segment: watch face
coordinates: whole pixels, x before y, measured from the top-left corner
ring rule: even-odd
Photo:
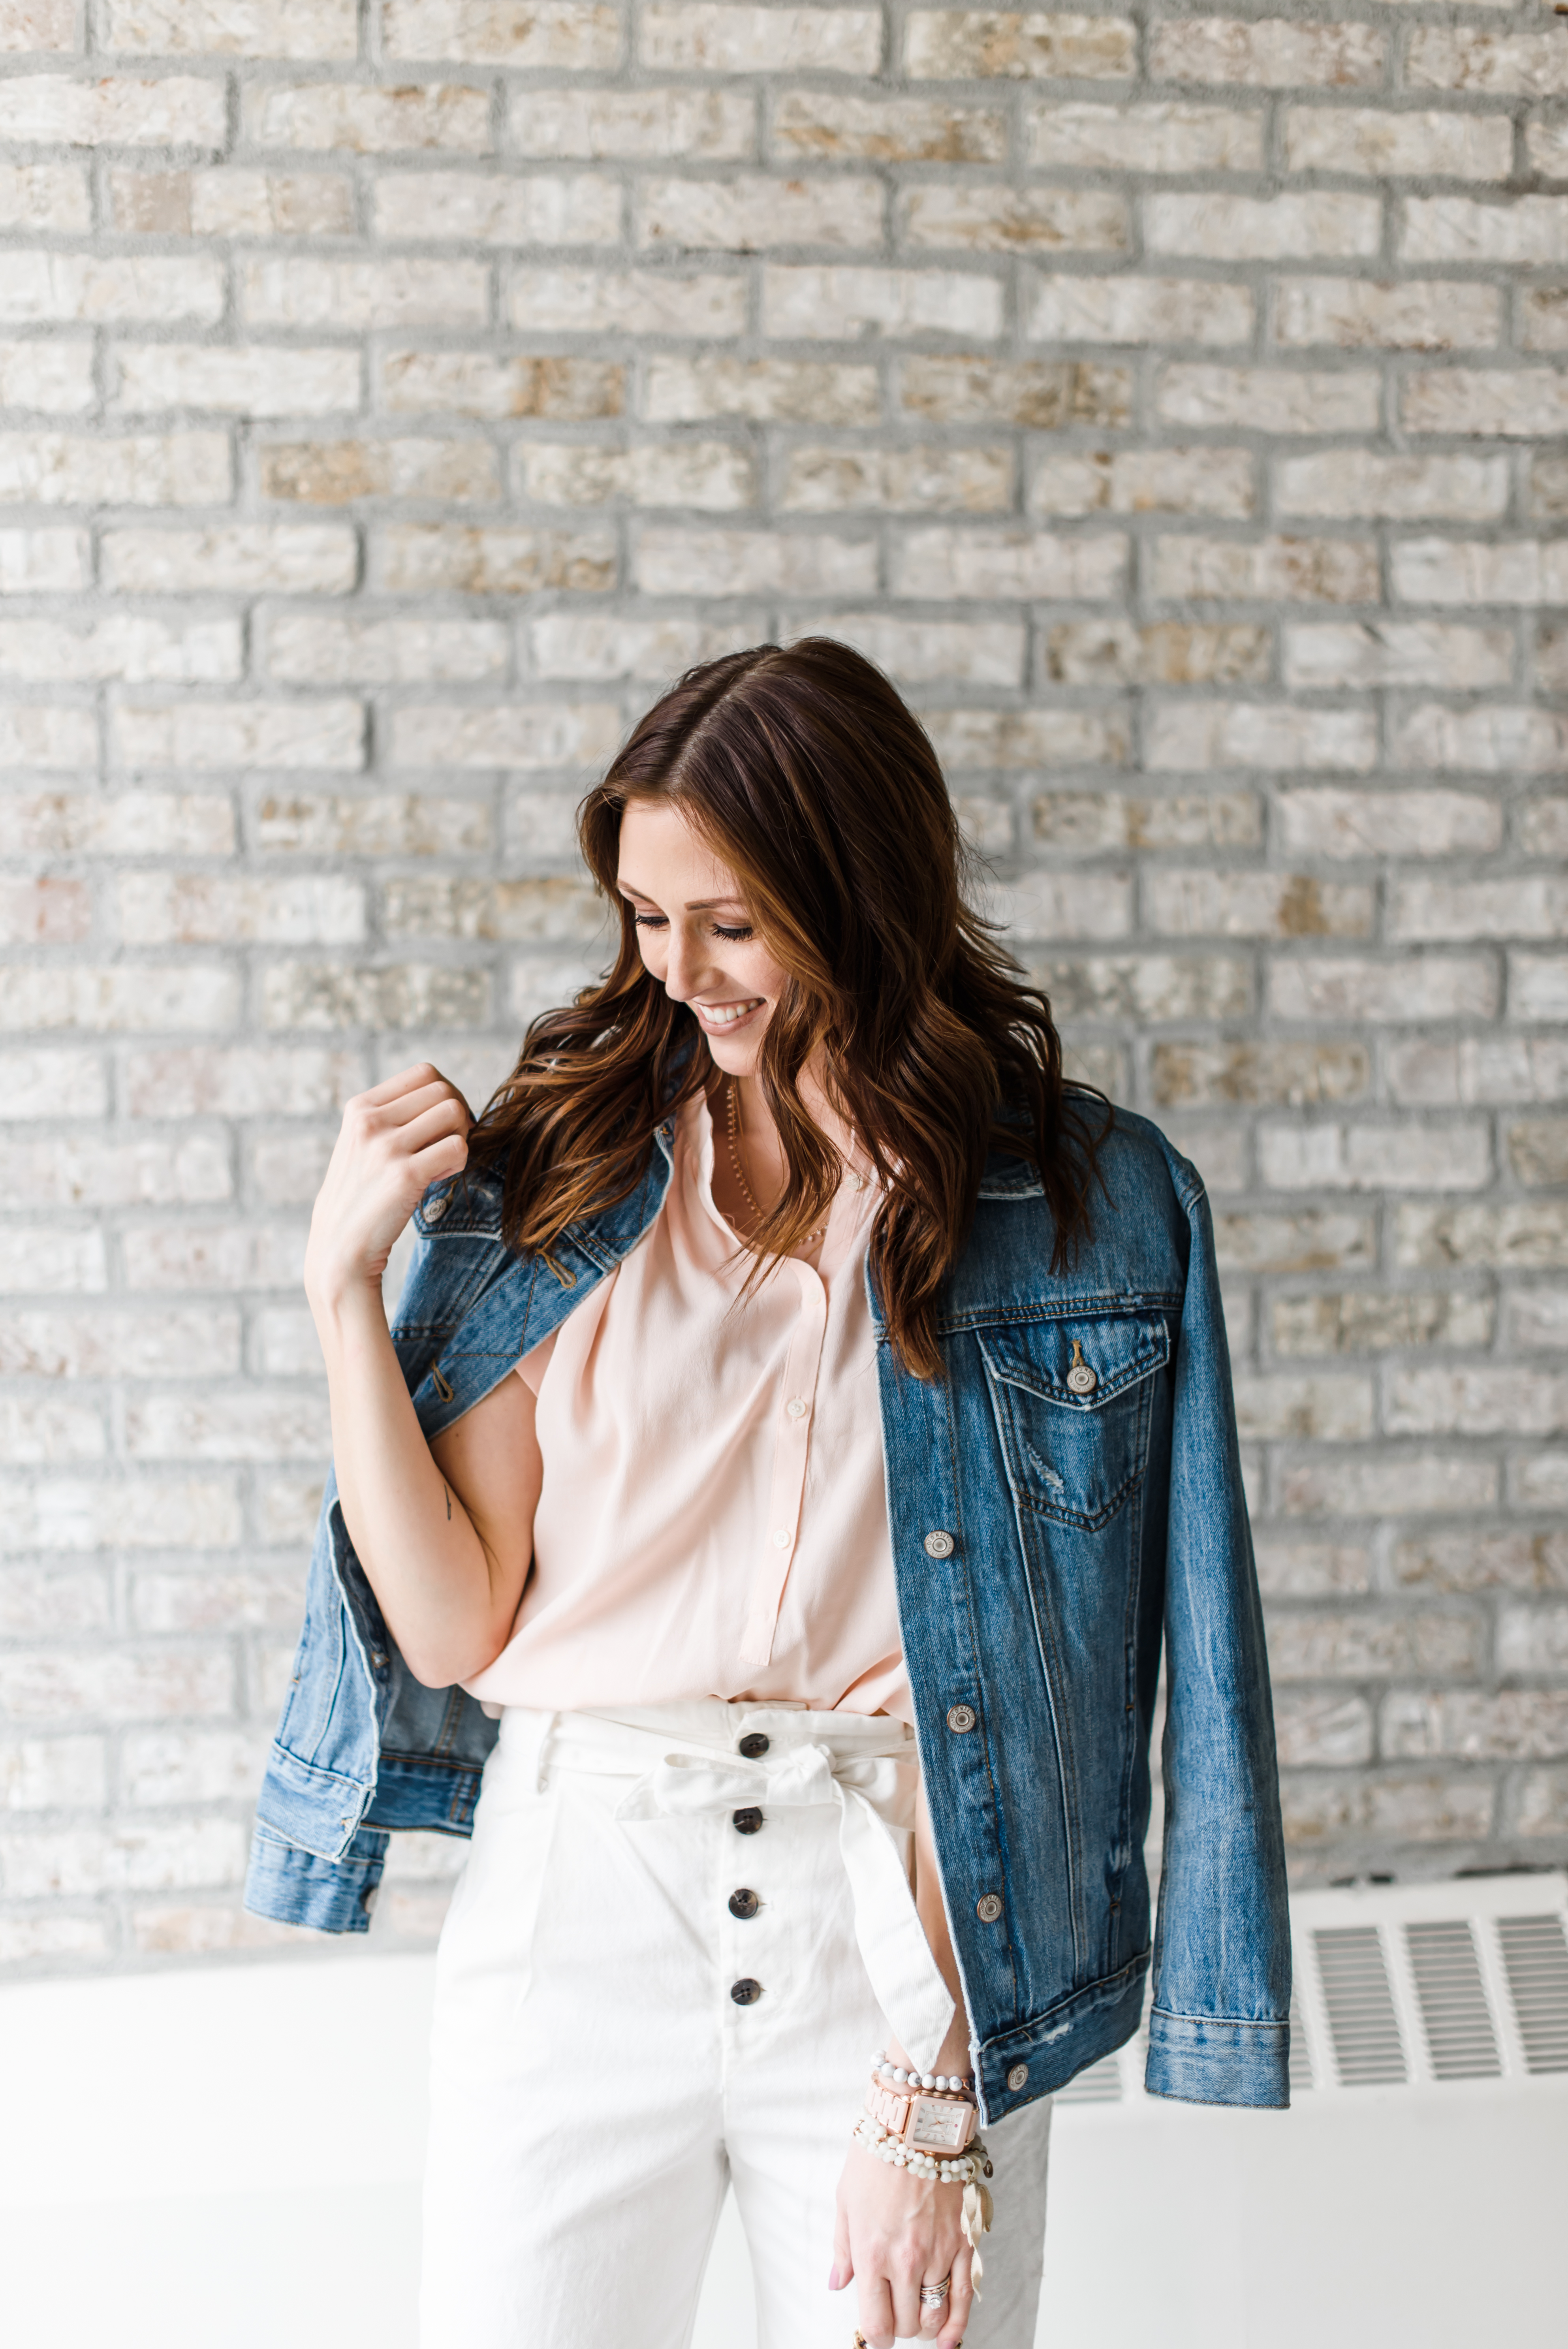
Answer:
[[[917,2148],[954,2152],[961,2150],[965,2139],[967,2120],[970,2108],[966,2102],[941,2100],[923,2096],[915,2100],[915,2116],[910,2140]]]

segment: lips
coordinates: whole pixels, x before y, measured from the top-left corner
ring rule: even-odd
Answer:
[[[703,1026],[715,1032],[724,1032],[742,1023],[762,1008],[764,998],[754,998],[720,1005],[708,1005],[694,1002],[692,1008]]]

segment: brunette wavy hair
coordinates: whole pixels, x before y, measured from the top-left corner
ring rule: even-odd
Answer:
[[[970,865],[931,740],[888,679],[859,653],[824,636],[739,651],[690,670],[643,718],[578,812],[585,864],[621,916],[620,951],[603,981],[530,1024],[517,1065],[469,1135],[469,1165],[502,1173],[504,1236],[514,1247],[545,1252],[573,1220],[628,1195],[645,1174],[659,1122],[719,1077],[696,1019],[644,967],[631,909],[616,888],[621,812],[630,801],[671,802],[738,881],[751,920],[789,976],[764,1034],[758,1071],[789,1165],[786,1189],[754,1237],[760,1264],[799,1244],[824,1214],[841,1177],[840,1159],[810,1120],[799,1088],[808,1061],[888,1187],[871,1233],[871,1259],[890,1339],[905,1368],[922,1378],[942,1374],[935,1323],[941,1288],[966,1238],[988,1150],[1006,1151],[1036,1165],[1056,1225],[1052,1271],[1061,1270],[1088,1230],[1096,1153],[1112,1113],[1104,1095],[1063,1082],[1060,1043],[1045,994],[1027,985],[994,928],[965,901]]]

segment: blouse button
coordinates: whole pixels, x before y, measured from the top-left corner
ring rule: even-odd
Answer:
[[[976,1903],[976,1914],[981,1922],[989,1923],[996,1921],[1002,1916],[1004,1905],[1000,1896],[993,1892],[983,1895]]]
[[[794,1397],[789,1400],[786,1407],[788,1415],[792,1419],[799,1420],[806,1414],[809,1406],[804,1400],[799,1397]]]
[[[977,1716],[974,1709],[961,1702],[949,1709],[945,1716],[948,1727],[954,1733],[963,1733],[972,1731],[976,1724]]]
[[[941,1529],[930,1531],[923,1538],[923,1547],[927,1554],[934,1558],[944,1558],[952,1555],[955,1547],[954,1538],[950,1532]]]
[[[775,1530],[772,1537],[774,1546],[781,1549],[789,1547],[790,1537],[789,1527],[781,1526]]]

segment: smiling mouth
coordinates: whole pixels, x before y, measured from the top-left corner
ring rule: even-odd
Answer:
[[[733,1003],[719,1005],[693,1004],[693,1009],[704,1025],[718,1029],[727,1028],[739,1023],[762,1007],[764,998],[754,998]]]

